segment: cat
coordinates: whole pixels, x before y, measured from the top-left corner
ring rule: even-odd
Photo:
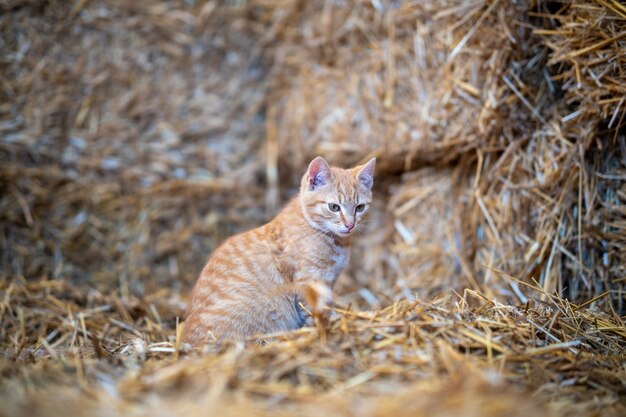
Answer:
[[[260,227],[231,237],[215,250],[202,271],[193,290],[183,326],[182,341],[194,345],[225,340],[248,340],[256,335],[297,329],[310,322],[310,315],[300,307],[302,301],[318,304],[307,306],[314,313],[326,310],[332,303],[332,287],[349,260],[351,240],[371,202],[375,157],[363,165],[351,169],[331,168],[323,157],[317,157],[310,164],[302,179],[299,195],[292,199],[272,221]]]

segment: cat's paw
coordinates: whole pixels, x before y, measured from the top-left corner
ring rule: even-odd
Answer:
[[[311,308],[312,315],[324,315],[328,314],[328,310],[331,309],[333,301],[332,290],[325,283],[318,281],[306,284],[304,291],[304,299]]]

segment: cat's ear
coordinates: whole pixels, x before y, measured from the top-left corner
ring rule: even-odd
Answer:
[[[371,189],[373,185],[373,179],[374,171],[376,163],[376,158],[372,158],[372,159],[362,166],[356,167],[357,173],[357,178],[361,184],[369,189]]]
[[[324,158],[318,156],[310,163],[307,172],[309,190],[314,190],[327,183],[331,178],[331,172],[330,167]]]

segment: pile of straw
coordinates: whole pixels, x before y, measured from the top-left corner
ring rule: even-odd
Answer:
[[[373,313],[337,309],[338,318],[326,328],[305,328],[295,332],[267,336],[265,346],[223,346],[211,349],[202,356],[182,356],[175,323],[166,318],[180,314],[175,302],[164,302],[163,293],[144,299],[123,299],[94,292],[86,296],[61,281],[3,284],[3,338],[10,338],[2,367],[3,411],[9,415],[60,415],[79,410],[82,415],[138,415],[148,413],[164,415],[268,415],[279,410],[300,415],[393,415],[401,412],[419,415],[528,415],[588,415],[592,412],[618,416],[625,411],[623,353],[626,348],[626,331],[623,322],[547,294],[548,303],[532,299],[525,305],[505,305],[469,289],[463,297],[454,295],[433,300],[402,301]]]
[[[255,415],[451,415],[485,416],[624,415],[625,397],[626,229],[625,217],[626,181],[626,8],[616,0],[557,1],[449,0],[440,2],[266,1],[76,1],[71,7],[49,0],[11,0],[0,3],[0,297],[0,415],[118,414]],[[225,237],[265,222],[295,191],[308,161],[318,154],[343,167],[378,156],[374,206],[353,250],[353,263],[336,284],[338,318],[330,324],[267,337],[261,345],[212,347],[200,355],[179,343],[179,323],[191,286],[208,255]]]

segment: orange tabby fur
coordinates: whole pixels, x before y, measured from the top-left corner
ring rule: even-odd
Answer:
[[[337,278],[348,262],[351,237],[370,204],[375,159],[370,160],[367,164],[346,170],[329,166],[323,158],[319,157],[312,161],[302,180],[300,193],[268,224],[229,238],[215,250],[202,272],[193,290],[183,329],[183,341],[194,345],[222,339],[246,339],[255,335],[295,329],[303,326],[308,319],[298,304],[303,301],[303,289],[328,288],[323,304],[328,305],[332,302],[331,290]],[[321,306],[313,306],[314,311]]]

